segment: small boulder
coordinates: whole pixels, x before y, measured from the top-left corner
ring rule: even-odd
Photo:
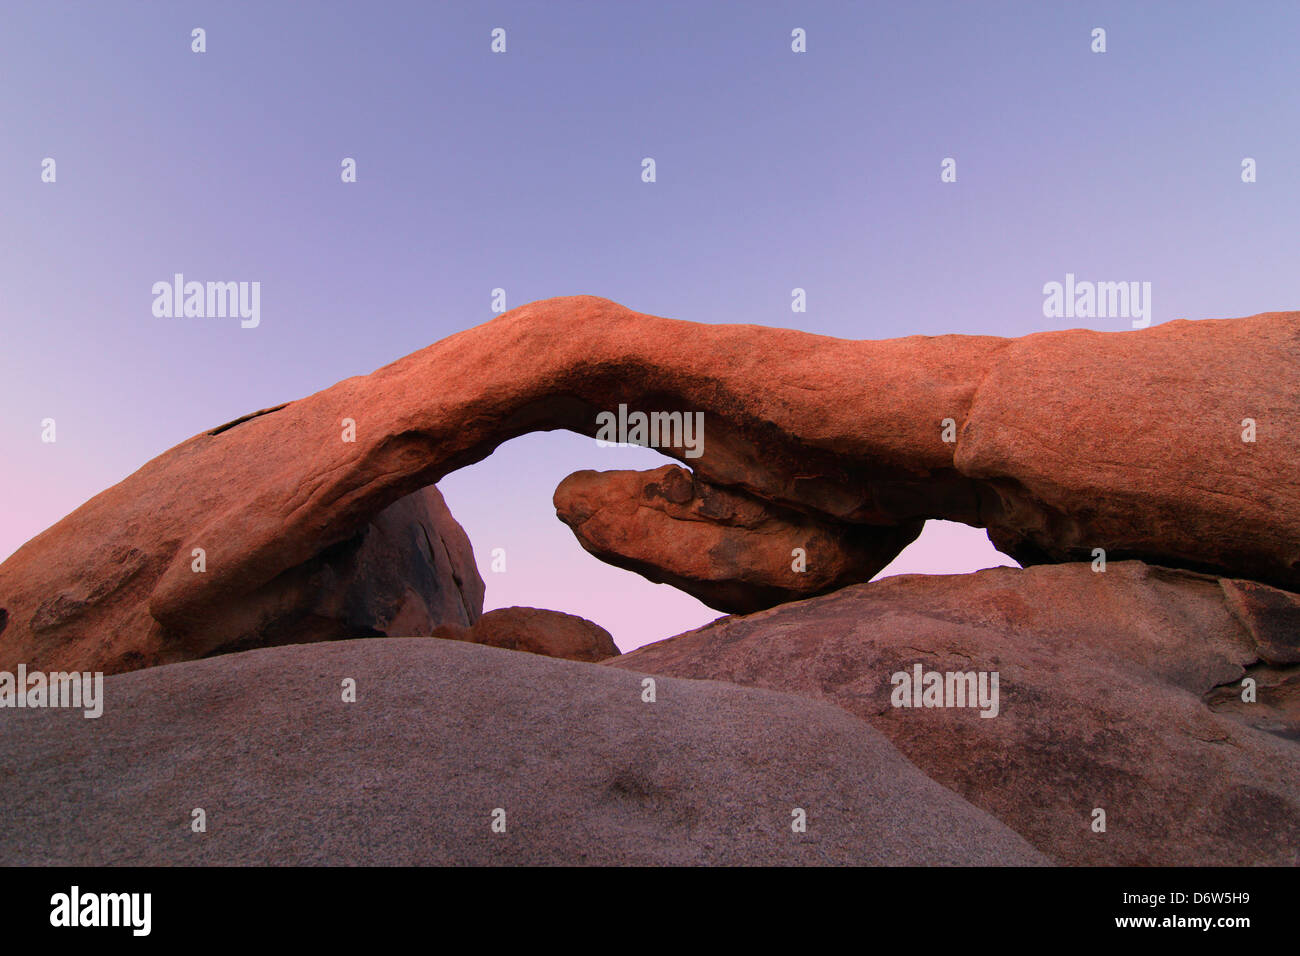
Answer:
[[[608,631],[596,624],[581,617],[557,611],[527,607],[508,607],[487,612],[471,627],[444,626],[435,630],[432,636],[576,661],[595,662],[618,656],[619,651]]]

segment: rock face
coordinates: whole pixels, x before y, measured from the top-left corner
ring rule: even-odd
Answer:
[[[563,428],[595,436],[598,414],[615,408],[704,414],[703,455],[688,462],[708,484],[814,517],[873,527],[886,538],[919,519],[943,518],[988,528],[994,544],[1023,564],[1089,559],[1097,546],[1110,556],[1215,571],[1300,590],[1300,389],[1300,313],[1274,313],[1230,321],[1171,322],[1137,332],[1050,331],[1017,339],[959,336],[849,341],[751,325],[703,325],[638,314],[605,299],[583,296],[534,302],[363,376],[191,438],[91,500],[0,564],[0,604],[9,620],[0,638],[0,666],[70,664],[120,669],[211,652],[211,623],[221,612],[362,530],[384,508],[528,431]],[[356,420],[356,442],[338,440],[344,418]],[[192,573],[192,551],[207,552],[207,573]],[[1255,421],[1256,442],[1242,442],[1244,420]],[[687,447],[662,449],[686,461]]]
[[[400,500],[383,511],[363,530],[363,540],[344,593],[342,608],[350,627],[363,623],[367,616],[373,621],[368,625],[385,636],[430,634],[439,624],[475,624],[482,612],[484,587],[468,535],[452,515],[437,487],[430,486]],[[337,599],[338,588],[329,587],[323,596]]]
[[[554,492],[557,514],[573,531],[584,549],[606,562],[639,573],[654,582],[671,584],[714,608],[731,613],[747,613],[870,580],[921,532],[922,520],[886,529],[821,520],[710,485],[679,466],[667,465],[652,471],[578,472],[567,477]]]
[[[432,631],[434,637],[471,642],[509,650],[516,650],[574,661],[595,662],[618,656],[619,651],[608,631],[596,624],[581,617],[557,611],[527,607],[511,607],[488,611],[471,627],[444,626]]]
[[[1086,564],[988,570],[968,575],[894,577],[742,618],[727,619],[610,661],[614,667],[679,677],[707,678],[794,692],[837,704],[885,733],[922,771],[998,818],[1058,862],[1075,864],[1296,865],[1300,858],[1300,597],[1260,585],[1122,561],[1097,574]],[[893,674],[914,674],[917,663],[926,672],[998,672],[1000,705],[996,717],[984,718],[975,707],[893,707]],[[1258,702],[1242,702],[1242,680],[1250,676],[1258,684]],[[1106,832],[1092,831],[1096,808],[1105,810]]]
[[[431,486],[400,500],[383,511],[360,532],[258,590],[225,606],[207,629],[214,641],[228,639],[215,652],[361,636],[431,635],[440,626],[470,626],[480,619],[484,589],[467,535],[449,511],[439,491]],[[230,641],[231,633],[243,635]]]
[[[836,708],[793,696],[714,683],[658,679],[656,703],[643,703],[639,674],[440,640],[376,639],[269,648],[107,678],[103,716],[89,720],[67,710],[10,710],[0,742],[0,865],[122,865],[809,864],[1044,864],[1045,859],[1005,827],[918,772],[880,734]],[[339,685],[345,676],[356,680],[356,702],[342,703]],[[205,810],[207,833],[191,831],[192,809]],[[793,808],[807,813],[807,833],[792,832]],[[497,808],[504,811],[505,833],[490,828]]]
[[[368,636],[431,635],[437,627],[470,626],[480,619],[485,589],[467,535],[453,517],[436,487],[428,487],[398,500],[349,537],[252,591],[230,594],[184,635],[153,628],[150,642],[130,641],[120,634],[102,635],[84,629],[100,599],[114,601],[129,617],[131,597],[143,604],[147,597],[137,585],[145,565],[140,551],[130,552],[113,590],[72,586],[39,606],[30,623],[32,638],[26,658],[19,647],[17,659],[32,666],[69,667],[113,673],[155,664],[257,647]],[[66,626],[84,640],[50,646],[41,654],[42,637],[61,632]],[[190,573],[199,580],[207,571]]]

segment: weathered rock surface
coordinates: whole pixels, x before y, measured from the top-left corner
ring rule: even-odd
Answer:
[[[1300,863],[1300,597],[1261,585],[1122,561],[1094,574],[1088,564],[992,569],[969,575],[892,577],[750,616],[726,619],[609,661],[609,666],[680,677],[708,678],[799,693],[837,704],[883,731],[921,770],[998,818],[1057,861],[1074,864],[1243,865]],[[999,672],[1000,711],[989,719],[970,708],[907,708],[891,706],[892,676],[921,663],[925,672]],[[1258,681],[1259,702],[1242,702],[1242,679]],[[1091,830],[1096,807],[1106,811],[1106,833]]]
[[[877,527],[887,537],[920,518],[945,518],[988,528],[994,544],[1023,564],[1088,559],[1096,546],[1110,555],[1206,569],[1300,590],[1300,389],[1300,313],[1273,313],[1229,321],[1172,322],[1137,332],[1052,331],[1016,339],[957,335],[854,342],[754,325],[703,325],[638,314],[607,300],[583,296],[534,302],[379,369],[302,399],[200,434],[155,459],[19,549],[0,568],[0,605],[9,617],[0,639],[0,666],[74,664],[117,670],[211,651],[207,629],[220,611],[352,536],[387,506],[525,432],[559,428],[595,435],[597,413],[624,403],[641,410],[705,414],[704,454],[689,463],[707,483],[817,517]],[[207,573],[190,571],[195,547],[207,549]],[[357,421],[356,442],[338,440],[344,418]],[[1257,422],[1257,442],[1240,439],[1245,418]],[[955,442],[942,438],[951,418]],[[684,448],[663,451],[685,461]]]
[[[264,646],[366,636],[429,636],[440,626],[472,626],[481,614],[484,588],[467,535],[451,514],[438,490],[430,486],[391,504],[357,534],[249,595],[233,600],[203,628],[221,652]]]
[[[504,649],[521,651],[574,661],[595,662],[618,656],[619,651],[608,631],[593,622],[578,616],[552,610],[523,607],[510,607],[488,611],[471,627],[443,626],[432,631],[432,637],[471,642]]]
[[[877,528],[823,520],[713,486],[676,465],[667,465],[651,471],[577,472],[564,479],[554,494],[558,517],[571,528],[584,549],[610,564],[640,573],[651,581],[673,585],[714,608],[731,613],[746,613],[870,580],[921,532],[922,520],[895,528]]]
[[[99,600],[111,601],[124,615],[134,618],[129,602],[147,603],[147,594],[139,587],[145,559],[137,549],[119,569],[115,591],[90,583],[78,589],[78,581],[94,582],[94,568],[57,596],[41,604],[31,619],[27,657],[20,645],[14,661],[56,669],[65,667],[114,673],[134,668],[257,647],[371,636],[430,635],[439,627],[465,627],[479,621],[485,590],[467,534],[453,517],[437,487],[427,487],[396,501],[349,537],[252,591],[232,594],[183,634],[156,627],[147,643],[116,632],[101,634],[89,629]],[[50,645],[47,656],[37,651],[44,636],[62,631],[66,626],[75,641]],[[190,571],[199,581],[206,572]]]
[[[658,679],[656,703],[643,703],[639,674],[440,640],[375,639],[269,648],[109,677],[103,716],[91,721],[72,711],[6,710],[0,747],[0,865],[37,865],[844,864],[1043,864],[1045,859],[1010,830],[918,772],[880,734],[840,710],[803,698],[715,683]],[[342,703],[339,685],[346,676],[356,680],[356,703]],[[807,811],[807,833],[792,833],[792,809]],[[206,811],[206,833],[191,832],[193,809]],[[505,810],[505,833],[490,829],[494,809]]]

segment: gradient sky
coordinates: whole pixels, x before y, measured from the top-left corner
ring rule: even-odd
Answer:
[[[554,295],[597,293],[644,312],[704,322],[755,322],[860,339],[956,332],[1018,335],[1051,328],[1127,329],[1127,319],[1045,320],[1042,287],[1072,271],[1082,279],[1151,281],[1155,322],[1297,308],[1295,238],[1300,209],[1300,95],[1295,56],[1300,3],[576,3],[7,2],[0,18],[0,438],[6,453],[0,476],[0,558],[142,463],[193,434],[252,411],[306,395],[490,318],[490,290],[503,286],[510,307]],[[664,460],[652,451],[598,449],[587,439],[556,432],[520,438],[440,485],[476,547],[491,607],[522,603],[580,613],[607,627],[625,650],[717,616],[689,597],[595,562],[555,518],[549,497],[563,475],[580,468],[650,467]],[[155,319],[150,286],[178,271],[192,279],[261,281],[262,325],[243,330],[236,319]],[[999,561],[982,531],[935,524],[897,565],[912,570],[967,570]],[[507,574],[488,571],[491,548],[507,547]],[[358,183],[340,183],[342,157],[358,160]],[[492,28],[507,29],[508,53],[489,52]],[[1241,183],[1242,157],[1258,160],[1258,183]],[[791,313],[790,290],[807,289],[808,313]],[[942,158],[957,159],[958,182],[940,183]],[[1107,29],[1108,53],[1090,52],[1090,31]],[[207,29],[207,53],[190,52],[190,30]],[[808,53],[790,52],[792,28],[807,30]],[[644,156],[656,158],[658,182],[640,182]],[[42,158],[57,160],[58,182],[41,183]],[[40,421],[56,419],[58,442],[40,442]]]

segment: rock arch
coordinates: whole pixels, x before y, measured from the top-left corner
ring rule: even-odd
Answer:
[[[1224,573],[1300,590],[1300,396],[1300,313],[1273,313],[1235,320],[1176,321],[1137,332],[1048,331],[1018,339],[957,335],[852,341],[752,325],[706,325],[640,314],[603,298],[580,296],[533,302],[360,377],[186,440],[24,545],[0,567],[0,598],[11,617],[0,643],[0,664],[87,666],[110,671],[202,655],[220,628],[222,608],[347,538],[386,507],[525,432],[563,428],[594,436],[596,413],[623,404],[648,410],[705,412],[704,455],[686,462],[708,486],[830,526],[848,525],[900,541],[911,524],[938,517],[987,528],[996,547],[1025,564],[1087,559],[1097,545],[1111,555]],[[1241,442],[1240,420],[1258,419],[1259,441]],[[193,573],[190,554],[204,547],[207,571]],[[357,422],[355,443],[339,438],[344,418]],[[956,422],[955,442],[942,440],[941,421]]]

